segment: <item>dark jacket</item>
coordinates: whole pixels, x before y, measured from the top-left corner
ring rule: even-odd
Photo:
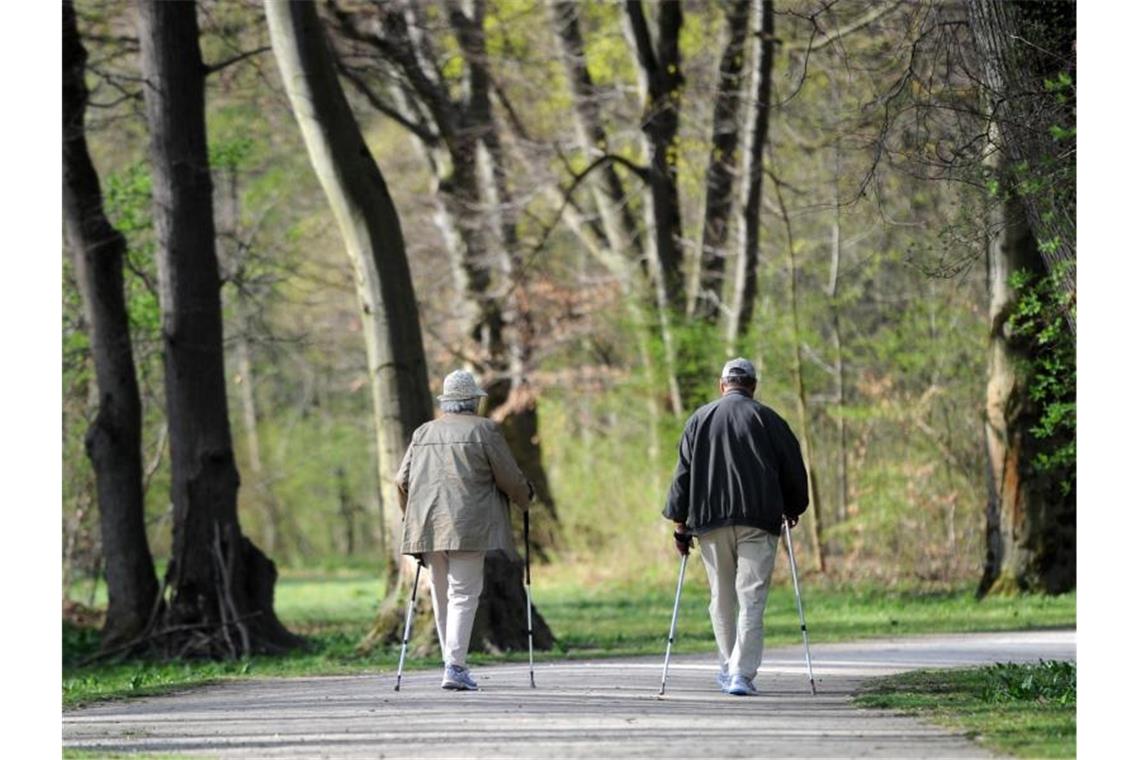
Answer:
[[[777,535],[782,531],[782,515],[797,517],[806,510],[808,503],[807,477],[798,442],[788,425],[776,412],[740,391],[732,390],[719,399],[698,409],[687,422],[679,447],[679,459],[663,515],[671,520],[684,523],[698,535],[726,525],[752,526]]]

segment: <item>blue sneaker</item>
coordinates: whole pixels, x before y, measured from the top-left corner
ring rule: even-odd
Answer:
[[[716,676],[716,681],[718,686],[722,692],[727,692],[731,681],[731,677],[726,671],[719,671]]]
[[[478,690],[477,682],[472,678],[468,669],[460,666],[450,665],[446,666],[443,680],[440,687],[447,690]]]
[[[733,675],[726,691],[728,694],[736,696],[755,696],[759,694],[750,679],[746,679],[741,675]]]

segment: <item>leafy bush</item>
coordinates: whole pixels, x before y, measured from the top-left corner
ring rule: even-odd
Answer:
[[[985,685],[982,698],[987,702],[998,703],[1020,701],[1050,702],[1060,705],[1071,705],[1076,703],[1076,668],[1074,663],[1054,660],[1042,661],[1034,665],[999,663],[985,669]]]

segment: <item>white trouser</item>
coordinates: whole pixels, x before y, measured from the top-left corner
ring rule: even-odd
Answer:
[[[465,667],[467,652],[484,579],[483,567],[485,551],[443,551],[424,553],[424,561],[430,572],[433,611],[444,664]]]
[[[700,552],[710,584],[711,598],[709,611],[718,647],[721,670],[731,675],[741,675],[750,680],[754,678],[761,663],[763,648],[763,616],[778,545],[778,536],[753,527],[728,526],[712,530],[698,537]]]

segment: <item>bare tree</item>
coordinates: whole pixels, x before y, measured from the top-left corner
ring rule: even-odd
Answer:
[[[68,0],[63,4],[63,197],[65,230],[85,311],[98,387],[98,412],[86,435],[86,449],[95,472],[108,602],[100,643],[108,651],[137,638],[145,629],[158,601],[158,583],[145,531],[141,439],[141,409],[123,283],[123,266],[126,247],[125,237],[106,219],[98,176],[89,154],[85,133],[85,116],[88,94],[85,79],[87,54],[78,31],[74,4]]]

